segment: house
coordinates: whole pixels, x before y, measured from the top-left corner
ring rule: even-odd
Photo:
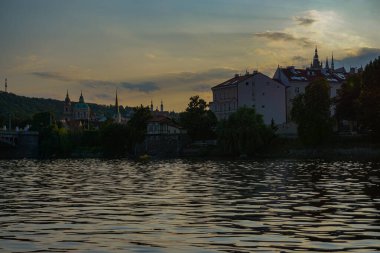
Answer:
[[[277,124],[282,124],[286,122],[286,112],[285,85],[259,72],[255,71],[251,73],[246,72],[245,76],[236,74],[234,77],[211,88],[213,93],[213,101],[211,105],[211,109],[215,114],[218,119],[227,119],[232,113],[236,112],[238,108],[242,107],[255,108],[257,113],[263,115],[264,123],[268,125],[274,121]]]
[[[147,132],[144,144],[144,152],[150,155],[161,156],[171,156],[180,154],[183,148],[188,142],[187,134],[186,130],[177,124],[170,118],[166,116],[162,115],[157,115],[153,114],[151,119],[147,122]]]
[[[173,135],[186,134],[186,130],[185,130],[177,124],[170,118],[166,116],[160,115],[156,115],[151,118],[148,122],[147,127],[147,135]]]

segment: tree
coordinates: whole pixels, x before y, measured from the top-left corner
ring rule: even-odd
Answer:
[[[216,127],[217,121],[215,114],[211,111],[207,109],[209,106],[206,101],[202,99],[197,95],[190,97],[190,101],[187,108],[185,112],[180,113],[180,122],[183,127],[187,130],[190,137],[194,140],[200,140],[211,139],[215,138],[215,134],[214,129]]]
[[[361,91],[361,85],[362,81],[361,74],[356,74],[349,77],[342,85],[340,90],[338,90],[338,95],[336,99],[336,116],[338,120],[358,121],[359,115],[359,99]]]
[[[39,131],[50,126],[54,124],[55,120],[54,118],[54,114],[50,112],[43,112],[41,113],[37,113],[33,115],[32,122],[32,130],[36,130]]]
[[[134,113],[130,120],[128,122],[128,126],[130,129],[130,135],[131,145],[134,146],[135,144],[143,142],[144,140],[147,129],[147,124],[149,119],[151,119],[152,115],[150,111],[149,107],[145,107],[141,105],[138,107],[133,108],[134,112]]]
[[[380,140],[380,57],[371,62],[366,66],[362,76],[362,91],[360,95],[360,113],[363,124],[365,126],[371,130],[376,140]]]
[[[128,127],[125,125],[113,123],[109,124],[108,124],[101,129],[101,137],[103,149],[106,156],[122,156],[126,155],[128,147],[129,131]]]
[[[229,116],[228,120],[224,120],[219,123],[217,130],[219,144],[225,153],[236,155],[252,155],[269,143],[274,136],[274,133],[272,129],[264,124],[262,115],[256,114],[255,110],[251,108],[247,108],[243,107],[238,109],[237,111]]]
[[[311,145],[317,145],[325,143],[328,140],[332,133],[333,122],[330,113],[330,107],[331,103],[329,95],[329,84],[324,78],[320,78],[313,81],[306,87],[305,94],[301,94],[293,100],[293,107],[291,113],[292,120],[298,124],[298,134],[304,144]]]

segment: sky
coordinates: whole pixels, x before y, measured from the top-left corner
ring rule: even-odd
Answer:
[[[380,55],[380,17],[380,1],[376,0],[286,0],[106,0],[0,0],[0,71],[1,89],[4,89],[4,79],[8,78],[8,91],[20,95],[64,100],[67,89],[72,101],[77,101],[82,90],[86,102],[114,105],[116,88],[118,89],[119,105],[128,106],[149,105],[152,100],[157,107],[162,99],[166,110],[184,111],[191,96],[198,95],[208,101],[212,100],[211,87],[230,78],[236,73],[257,70],[272,77],[276,67],[293,65],[299,67],[310,65],[316,45],[322,61],[333,53],[336,67],[362,66]]]

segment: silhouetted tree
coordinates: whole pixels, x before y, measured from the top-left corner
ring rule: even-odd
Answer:
[[[361,119],[364,125],[368,128],[372,130],[373,135],[378,142],[380,139],[380,57],[371,62],[366,66],[362,76],[362,91],[360,97],[360,111]]]
[[[206,101],[202,99],[197,95],[191,97],[187,108],[185,112],[180,113],[180,124],[188,131],[188,135],[194,140],[202,140],[211,139],[215,138],[215,134],[214,129],[216,127],[217,121],[215,114],[211,111],[207,109],[209,106]]]
[[[251,155],[263,148],[274,138],[274,132],[272,128],[265,125],[263,119],[262,115],[256,114],[255,110],[251,108],[247,108],[243,107],[238,109],[237,111],[229,116],[228,120],[224,120],[220,121],[217,128],[217,132],[219,144],[225,153],[236,155]]]
[[[358,121],[359,117],[359,108],[360,110],[359,98],[361,91],[361,83],[362,81],[361,74],[356,74],[349,77],[342,85],[340,90],[338,90],[338,95],[336,99],[336,116],[338,120]]]
[[[320,78],[313,81],[306,87],[305,94],[298,95],[293,101],[293,107],[291,113],[292,120],[294,120],[298,125],[298,134],[303,143],[309,145],[318,145],[326,142],[332,134],[332,130],[333,122],[330,115],[330,107],[331,103],[329,95],[329,85],[326,79]]]
[[[101,137],[103,150],[105,155],[108,156],[125,156],[127,153],[129,137],[129,130],[127,126],[127,125],[112,123],[104,126],[101,130]]]
[[[149,107],[145,107],[141,105],[138,107],[133,108],[134,112],[134,113],[130,120],[128,122],[128,126],[130,131],[129,136],[130,134],[130,143],[129,147],[131,148],[138,143],[139,143],[143,142],[146,134],[148,120],[151,119],[152,115],[150,111]]]

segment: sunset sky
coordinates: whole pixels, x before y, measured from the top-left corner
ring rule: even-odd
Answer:
[[[359,66],[380,55],[380,1],[376,0],[315,0],[311,1],[287,0],[142,0],[0,0],[0,74],[2,91],[4,86],[4,79],[8,78],[9,91],[19,95],[59,99],[63,101],[67,88],[72,100],[77,101],[82,89],[86,102],[113,104],[116,86],[119,91],[119,103],[125,106],[148,105],[152,99],[156,106],[163,98],[165,109],[180,111],[186,107],[190,96],[198,94],[207,100],[211,100],[211,87],[235,74],[256,69],[271,76],[277,66],[294,65],[300,67],[310,64],[316,44],[323,62],[333,51],[337,66]]]

